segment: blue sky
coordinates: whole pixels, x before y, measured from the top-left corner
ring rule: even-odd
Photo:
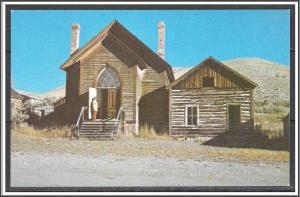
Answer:
[[[262,58],[289,66],[290,23],[288,10],[163,10],[157,11],[127,10],[95,11],[64,10],[59,11],[41,10],[21,11],[12,11],[11,26],[11,54],[12,86],[18,89],[31,92],[42,93],[65,84],[65,72],[58,68],[70,55],[71,24],[77,22],[81,25],[80,48],[102,29],[114,19],[116,19],[154,51],[157,51],[157,22],[162,19],[166,24],[166,61],[174,67],[179,66],[194,66],[203,60],[208,56],[212,56],[221,61],[238,58],[253,57]]]

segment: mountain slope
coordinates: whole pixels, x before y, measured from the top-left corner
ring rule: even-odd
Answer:
[[[256,101],[263,101],[265,100],[273,102],[285,102],[289,101],[290,89],[290,72],[289,67],[281,65],[280,64],[261,59],[257,58],[241,58],[237,59],[225,61],[223,63],[228,66],[250,79],[258,84],[258,86],[255,91],[255,97]]]
[[[44,98],[49,97],[60,98],[65,97],[65,86],[60,86],[62,87],[58,87],[45,93],[41,95],[40,96]]]

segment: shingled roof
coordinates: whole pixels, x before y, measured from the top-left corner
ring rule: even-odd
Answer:
[[[166,70],[171,82],[175,80],[173,73],[172,68],[165,60],[160,57],[141,41],[116,20],[114,20],[93,38],[85,45],[80,49],[79,49],[73,54],[70,57],[60,68],[64,70],[78,61],[83,54],[96,46],[101,43],[117,57],[122,61],[129,66],[139,65],[143,70],[147,65],[160,72]]]

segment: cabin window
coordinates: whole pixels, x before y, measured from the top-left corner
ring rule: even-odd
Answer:
[[[186,125],[193,126],[197,126],[198,118],[198,106],[186,106],[186,118],[185,116],[186,121]]]
[[[203,77],[203,87],[214,87],[214,78],[212,77]]]

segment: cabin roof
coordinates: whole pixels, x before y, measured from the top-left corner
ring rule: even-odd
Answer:
[[[182,72],[186,71],[184,72],[186,73],[181,74],[181,76],[176,79],[170,86],[171,87],[172,87],[177,84],[183,80],[187,77],[194,72],[196,72],[199,68],[203,66],[207,63],[211,61],[224,68],[230,72],[233,75],[237,77],[241,80],[245,81],[251,88],[254,88],[258,86],[257,84],[244,76],[238,72],[232,69],[221,62],[210,56],[203,61],[191,69],[190,68],[187,72],[187,69],[183,69]]]
[[[133,65],[139,65],[143,69],[148,65],[154,69],[160,71],[166,70],[171,82],[175,80],[173,73],[172,68],[165,60],[160,57],[141,41],[116,20],[114,20],[103,29],[94,37],[86,44],[81,48],[74,52],[60,67],[61,69],[65,70],[79,60],[82,55],[91,49],[95,47],[98,43],[102,43],[106,47],[114,54],[123,61],[128,64]]]
[[[24,98],[24,97],[12,88],[11,89],[11,98],[13,98],[23,100]]]

